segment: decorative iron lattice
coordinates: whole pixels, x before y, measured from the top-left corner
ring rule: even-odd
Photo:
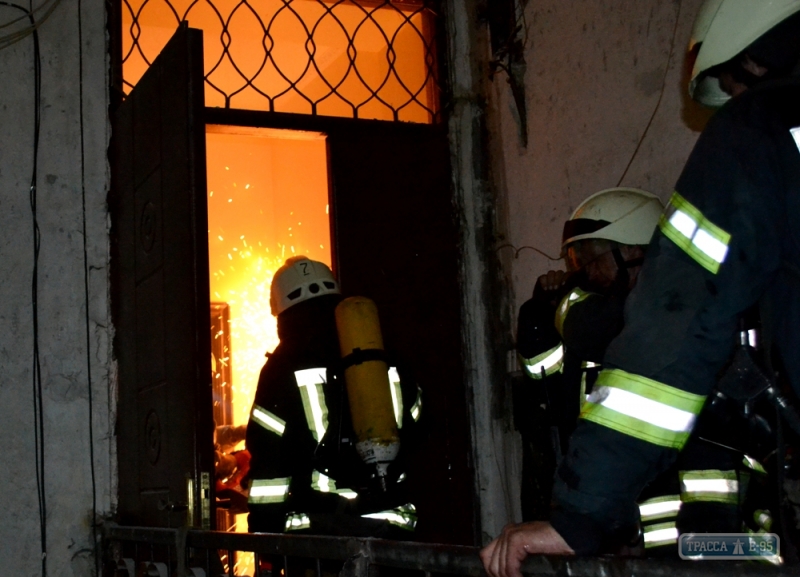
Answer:
[[[127,94],[163,47],[180,22],[186,19],[190,26],[204,30],[206,106],[429,123],[437,121],[439,109],[439,93],[434,36],[437,15],[432,0],[122,0],[123,87]]]

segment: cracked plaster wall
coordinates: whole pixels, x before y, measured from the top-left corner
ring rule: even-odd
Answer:
[[[504,76],[498,75],[493,84],[495,174],[505,206],[505,238],[498,239],[498,246],[508,243],[517,247],[531,246],[558,257],[563,223],[584,198],[599,190],[617,185],[658,103],[663,83],[663,97],[640,149],[621,184],[646,189],[667,200],[696,139],[709,113],[686,96],[685,53],[693,21],[701,0],[579,0],[564,2],[557,0],[528,0],[524,10],[527,39],[525,52],[529,142],[527,149],[521,146],[516,109]],[[551,268],[563,268],[562,262],[552,262],[531,249],[521,249],[515,259],[513,249],[505,248],[501,254],[515,294],[514,318],[519,306],[529,298],[537,277]],[[674,30],[674,50],[670,58]]]
[[[498,253],[511,294],[509,315],[514,332],[518,307],[530,297],[537,277],[553,268],[563,268],[563,261],[547,259],[529,246],[558,258],[563,224],[582,199],[599,190],[620,185],[646,189],[667,200],[702,127],[711,114],[686,96],[685,53],[694,17],[702,0],[526,0],[522,0],[523,24],[528,145],[522,146],[519,115],[505,73],[495,74],[489,90],[489,137],[497,226],[494,249]],[[519,521],[519,479],[522,455],[515,447],[508,387],[496,382],[490,386],[478,384],[473,388],[486,404],[474,403],[476,426],[483,435],[476,435],[477,453],[503,454],[503,462],[494,468],[477,458],[483,541],[498,534],[504,522]],[[513,351],[515,334],[508,334],[504,341],[496,340],[494,345]],[[625,171],[652,116],[652,123],[629,169]],[[505,411],[490,414],[486,406],[506,406]]]
[[[106,198],[108,182],[107,149],[110,129],[107,121],[105,7],[101,0],[82,0],[86,255],[89,267],[88,356],[84,275],[84,213],[82,199],[79,81],[78,2],[61,2],[39,31],[41,49],[42,85],[37,207],[41,239],[38,278],[39,344],[43,394],[48,576],[91,575],[91,550],[92,485],[89,452],[89,410],[88,359],[91,363],[94,430],[94,466],[98,515],[107,514],[112,508],[113,448],[109,409],[110,345],[107,269],[108,251]],[[40,537],[35,465],[32,377],[33,351],[33,317],[31,283],[33,271],[33,238],[29,192],[33,155],[34,103],[33,42],[31,36],[0,52],[0,204],[0,359],[0,422],[5,433],[0,467],[0,485],[5,488],[4,521],[0,526],[0,572],[4,575],[40,575]],[[20,16],[21,12],[0,6],[0,23]]]

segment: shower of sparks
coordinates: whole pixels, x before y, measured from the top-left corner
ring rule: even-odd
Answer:
[[[236,575],[255,575],[255,563],[254,554],[250,552],[237,552],[235,565],[234,566],[234,571]],[[232,529],[233,532],[247,532],[247,513],[243,514],[234,515],[234,526]]]
[[[209,154],[209,187],[213,186],[219,194],[208,191],[209,226],[210,285],[212,300],[227,303],[229,318],[227,331],[230,347],[211,360],[216,384],[223,381],[232,411],[232,425],[247,425],[261,370],[266,361],[265,353],[274,350],[278,343],[276,320],[271,313],[269,301],[270,288],[275,271],[292,255],[301,253],[330,264],[330,255],[319,242],[320,224],[308,226],[314,219],[299,210],[297,219],[293,213],[272,214],[271,187],[263,185],[271,176],[238,165],[239,159],[230,161],[233,166],[225,166],[225,160],[212,161]],[[227,575],[229,562],[234,563],[233,574],[239,576],[255,574],[253,553],[237,552],[232,559],[222,558]],[[247,514],[228,517],[228,531],[247,532]],[[282,224],[274,231],[268,224],[255,233],[254,223],[269,223],[273,218]],[[309,201],[296,199],[288,192],[280,192],[294,201],[293,208],[300,206],[305,210]],[[313,210],[316,215],[327,198],[324,188]],[[230,219],[233,214],[247,216],[241,228]],[[301,217],[308,225],[299,229]],[[238,209],[232,205],[235,196]],[[235,450],[245,448],[242,442]],[[254,194],[244,193],[254,188]],[[327,219],[323,221],[327,233]],[[211,338],[223,337],[218,333]]]
[[[214,295],[231,306],[230,331],[232,347],[231,364],[233,372],[232,387],[234,401],[233,418],[235,426],[247,423],[257,384],[260,371],[265,361],[264,353],[273,350],[278,343],[276,320],[270,313],[269,298],[270,287],[274,273],[283,263],[267,252],[264,247],[256,247],[247,244],[244,238],[240,237],[238,246],[228,246],[227,258],[238,263],[234,273],[229,273],[224,280],[225,273],[222,269],[212,272],[212,283],[219,286]]]

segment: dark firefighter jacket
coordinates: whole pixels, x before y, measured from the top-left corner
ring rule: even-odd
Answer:
[[[795,390],[800,392],[800,249],[800,137],[800,81],[795,78],[764,82],[728,102],[710,121],[693,150],[650,245],[638,282],[627,301],[624,329],[607,350],[604,367],[582,412],[581,420],[571,440],[569,452],[558,471],[554,493],[553,526],[578,554],[595,553],[615,539],[627,539],[637,516],[634,500],[645,484],[670,465],[685,443],[719,372],[734,351],[738,315],[761,300],[773,312],[763,319]]]
[[[380,487],[373,468],[365,465],[356,452],[345,383],[340,371],[340,355],[333,314],[338,297],[326,295],[295,305],[279,316],[279,345],[269,357],[261,373],[248,427],[246,444],[251,456],[248,530],[252,532],[278,532],[304,530],[320,534],[391,537],[415,529],[416,512],[407,495],[403,463],[409,449],[401,444],[401,453],[390,467],[385,493]],[[421,404],[416,386],[401,385],[396,369],[390,369],[390,379],[401,441],[408,443],[416,423],[412,414],[418,416]]]
[[[545,386],[550,422],[558,428],[562,446],[565,450],[567,440],[576,424],[584,392],[589,392],[608,345],[622,328],[625,294],[605,296],[569,285],[554,297],[548,297],[537,282],[533,297],[521,306],[518,317],[517,349],[525,375]],[[529,382],[526,386],[535,385]]]

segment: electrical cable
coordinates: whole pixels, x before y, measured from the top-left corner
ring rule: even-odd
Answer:
[[[32,24],[19,30],[0,37],[0,50],[8,47],[32,34],[47,20],[58,5],[60,4],[61,0],[47,0],[37,8],[33,8],[31,0],[30,6],[30,10],[25,9],[28,18]],[[27,18],[24,16],[5,23],[0,24],[0,28],[11,26]],[[47,8],[43,15],[37,18],[37,13],[40,13]],[[13,6],[17,6],[12,4],[4,3],[2,5]]]
[[[0,24],[0,28],[4,28],[15,24],[21,21],[25,20],[29,20],[29,12],[26,8],[24,15],[17,18],[11,20],[5,23]],[[35,17],[37,12],[42,10],[47,3],[52,0],[46,0],[45,3],[36,8],[31,8],[35,19]]]
[[[645,128],[635,148],[633,153],[618,182],[617,187],[621,185],[640,149],[660,107],[664,94],[673,54],[679,24],[682,5],[682,0],[678,0],[677,10],[671,43],[661,87],[660,93],[655,107]]]
[[[85,318],[88,403],[89,455],[91,480],[92,512],[91,526],[92,530],[92,547],[94,554],[95,575],[99,574],[100,561],[99,546],[97,536],[97,499],[96,476],[94,460],[94,449],[93,400],[91,360],[91,338],[89,308],[89,270],[87,240],[86,196],[84,119],[83,108],[83,79],[82,4],[82,0],[77,1],[79,59],[79,111],[80,145],[81,187],[84,272],[84,296]]]
[[[31,23],[30,31],[33,36],[34,98],[34,128],[32,172],[29,193],[29,200],[32,218],[33,246],[34,258],[31,285],[32,322],[33,340],[32,377],[36,479],[39,515],[42,577],[47,576],[47,519],[45,473],[44,430],[43,403],[41,369],[39,351],[38,312],[38,266],[41,243],[41,232],[38,224],[37,209],[37,191],[38,157],[41,111],[41,63],[39,40],[32,2],[29,9],[19,5],[0,0],[0,4],[23,11]]]
[[[497,247],[494,252],[498,252],[504,248],[510,248],[514,249],[514,258],[517,259],[521,251],[525,249],[530,249],[534,251],[547,258],[548,260],[555,261],[561,260],[562,257],[553,257],[541,250],[536,247],[528,245],[523,246],[518,248],[514,245],[509,243]]]

